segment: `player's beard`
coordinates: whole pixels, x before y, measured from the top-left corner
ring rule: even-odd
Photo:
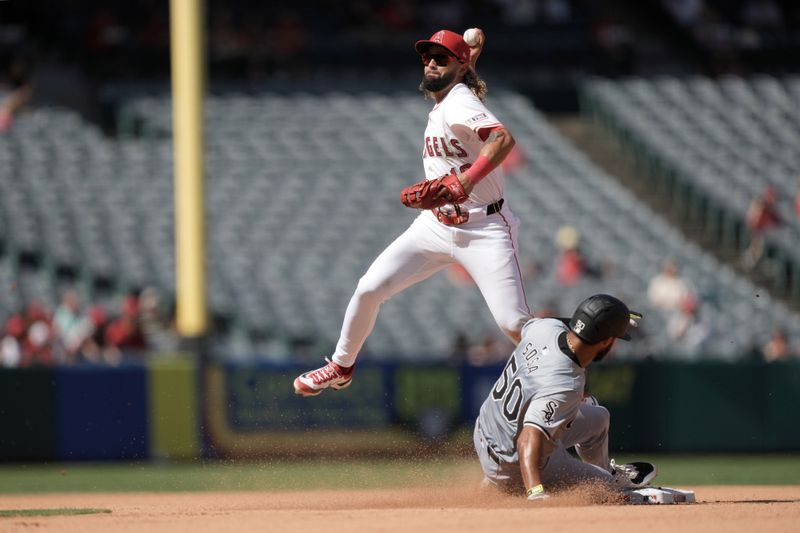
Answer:
[[[456,72],[442,74],[440,77],[430,77],[424,76],[420,88],[423,90],[430,92],[439,92],[447,87],[455,80]]]

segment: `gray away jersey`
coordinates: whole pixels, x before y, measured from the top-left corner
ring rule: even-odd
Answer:
[[[585,371],[559,348],[558,337],[569,329],[562,321],[547,318],[530,320],[523,328],[521,342],[511,356],[489,395],[481,407],[478,422],[481,431],[488,444],[500,458],[507,462],[518,462],[516,441],[523,425],[532,424],[542,429],[550,442],[546,449],[551,450],[562,434],[567,430],[578,413],[585,384]]]

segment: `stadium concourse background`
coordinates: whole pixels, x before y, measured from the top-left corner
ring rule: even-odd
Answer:
[[[208,77],[206,148],[211,329],[201,358],[175,335],[171,117],[168,2],[62,2],[0,1],[0,318],[3,324],[0,369],[0,462],[365,455],[398,456],[435,451],[469,455],[471,422],[509,352],[471,279],[454,270],[387,302],[348,391],[305,400],[292,395],[292,378],[330,354],[350,292],[376,253],[408,224],[411,214],[396,202],[397,190],[421,177],[419,151],[428,103],[415,92],[421,71],[412,43],[440,28],[483,27],[488,43],[478,68],[490,87],[489,105],[516,136],[518,151],[508,165],[508,202],[522,220],[520,245],[530,303],[535,312],[566,316],[583,297],[601,291],[617,294],[646,316],[637,337],[609,363],[592,367],[588,387],[612,412],[612,448],[618,452],[798,452],[800,440],[794,402],[800,389],[800,82],[800,12],[795,2],[774,0],[615,1],[303,2],[290,6],[244,0],[207,1]]]

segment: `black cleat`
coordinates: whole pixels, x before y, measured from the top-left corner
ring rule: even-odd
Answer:
[[[640,488],[645,486],[657,476],[657,467],[651,463],[645,462],[636,462],[618,465],[612,458],[611,462],[612,474],[616,478],[624,480],[628,488]]]

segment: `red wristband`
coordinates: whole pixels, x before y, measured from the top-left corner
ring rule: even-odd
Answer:
[[[473,185],[476,184],[488,175],[496,166],[492,165],[488,157],[480,155],[468,170],[464,174]]]

